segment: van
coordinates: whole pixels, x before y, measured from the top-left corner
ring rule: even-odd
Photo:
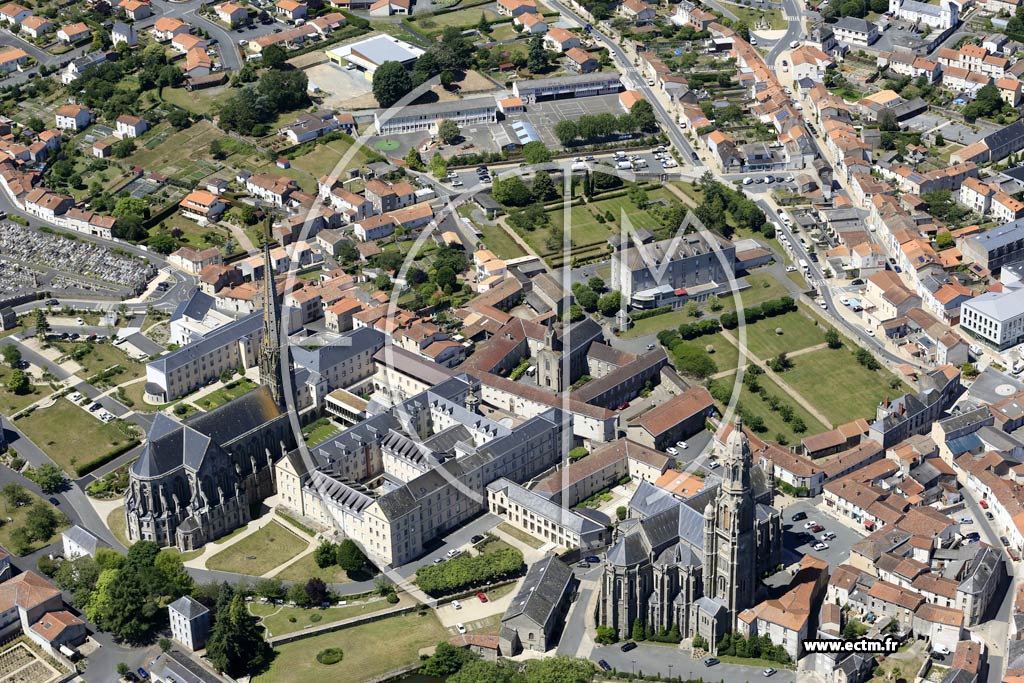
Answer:
[[[618,169],[625,170],[630,170],[634,167],[631,161],[625,160],[621,160],[616,165]]]

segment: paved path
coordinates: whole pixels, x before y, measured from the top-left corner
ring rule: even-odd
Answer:
[[[252,241],[242,228],[235,224],[230,222],[223,222],[219,225],[226,225],[234,238],[242,249],[247,253],[252,253],[256,251],[256,247]]]
[[[787,352],[787,357],[792,358],[816,351],[828,348],[827,343],[822,343],[791,352]],[[726,371],[720,372],[712,376],[711,379],[720,379],[736,373],[731,369]],[[752,358],[752,357],[748,350],[747,358]],[[759,365],[761,363],[760,359],[756,359]]]
[[[769,368],[765,362],[752,355],[748,349],[746,355],[750,361],[762,368],[766,375],[772,379],[790,396],[810,414],[820,421],[828,429],[832,429],[833,425],[826,417],[782,379],[780,375]],[[729,331],[723,329],[719,334],[739,348],[739,343]],[[827,346],[825,343],[814,347],[810,347],[799,352],[787,353],[787,356],[793,356],[799,353],[807,353]]]

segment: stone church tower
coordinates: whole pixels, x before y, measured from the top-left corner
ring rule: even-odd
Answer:
[[[723,602],[729,612],[732,630],[736,628],[736,618],[739,613],[754,605],[758,583],[757,570],[757,536],[755,526],[755,504],[751,483],[752,457],[748,441],[742,430],[741,422],[738,418],[726,443],[723,458],[723,479],[716,500],[705,508],[704,578],[704,595]]]

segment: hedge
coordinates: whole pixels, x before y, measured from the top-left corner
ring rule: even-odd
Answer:
[[[420,567],[416,573],[417,584],[421,590],[434,597],[456,592],[497,580],[519,575],[523,568],[523,554],[514,548],[502,548],[492,553],[473,556],[465,555],[437,564]]]
[[[630,314],[630,318],[634,321],[637,321],[671,312],[673,307],[669,306],[663,306],[653,309],[636,311]]]
[[[119,456],[139,445],[140,440],[136,438],[132,438],[104,454],[85,463],[75,467],[75,472],[78,477],[84,476],[99,467],[113,460]]]
[[[790,297],[782,297],[778,299],[767,301],[759,305],[743,309],[744,318],[747,324],[753,323],[763,319],[773,317],[797,310],[797,303]],[[721,325],[726,329],[734,329],[738,327],[739,321],[737,313],[731,312],[723,314],[720,318]]]

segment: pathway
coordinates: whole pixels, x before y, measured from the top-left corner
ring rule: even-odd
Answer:
[[[781,376],[769,368],[765,362],[752,355],[748,348],[747,353],[747,357],[764,371],[766,375],[774,381],[800,405],[810,414],[821,422],[828,429],[832,429],[833,425],[824,415],[783,380]],[[720,334],[739,349],[739,342],[733,337],[731,333],[723,329]],[[816,350],[818,349],[813,347],[802,351]],[[793,354],[786,353],[791,357],[799,352],[794,351]]]
[[[273,497],[266,499],[265,503],[272,508],[262,516],[249,522],[244,530],[225,539],[210,542],[204,545],[202,553],[184,563],[186,567],[192,568],[205,569],[207,560],[211,557],[242,539],[255,533],[272,522],[277,521],[298,535],[305,536],[291,524],[278,518],[273,507]]]
[[[791,352],[786,352],[787,357],[791,359],[795,357],[816,351],[828,348],[827,342],[818,344]],[[735,374],[735,370],[732,369],[720,372],[712,376],[711,379],[720,379]],[[756,359],[748,351],[747,356],[749,358],[753,358],[760,364],[761,363],[760,359]]]
[[[242,249],[247,253],[252,253],[256,251],[256,247],[247,234],[238,226],[229,222],[222,222],[221,225],[226,225],[234,238]]]

